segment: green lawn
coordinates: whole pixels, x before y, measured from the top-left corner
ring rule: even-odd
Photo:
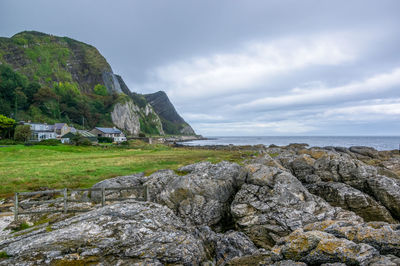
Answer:
[[[17,146],[0,147],[0,197],[10,196],[12,192],[37,190],[42,187],[55,188],[87,188],[100,181],[107,178],[141,172],[148,174],[160,169],[176,169],[184,165],[205,160],[215,162],[226,160],[239,162],[245,154],[233,151],[218,151],[197,149],[171,148],[164,146],[148,146],[129,148],[107,147],[80,147],[64,145],[52,146],[31,146],[15,145]]]

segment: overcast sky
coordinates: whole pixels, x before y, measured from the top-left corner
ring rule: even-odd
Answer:
[[[271,0],[267,1],[237,0],[123,1],[79,0],[58,1],[50,0],[0,0],[0,36],[10,37],[16,33],[25,30],[35,30],[61,36],[67,36],[94,45],[105,56],[116,74],[120,74],[133,92],[148,93],[164,89],[184,119],[192,125],[196,132],[207,136],[242,135],[400,135],[400,1],[372,0],[338,0],[332,1],[312,0]]]

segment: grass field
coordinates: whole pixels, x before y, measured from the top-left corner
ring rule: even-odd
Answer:
[[[165,146],[153,146],[145,145],[127,148],[113,147],[81,147],[65,145],[51,146],[32,146],[14,145],[16,146],[0,147],[0,197],[10,196],[13,192],[37,190],[42,187],[55,188],[87,188],[102,180],[116,176],[142,172],[149,174],[160,169],[176,169],[183,165],[206,160],[213,162],[224,160],[240,162],[246,154],[235,151],[219,151],[196,149],[172,148]]]

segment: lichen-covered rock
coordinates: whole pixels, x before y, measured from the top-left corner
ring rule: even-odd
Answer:
[[[244,181],[246,174],[242,167],[236,164],[227,162],[222,162],[217,164],[205,163],[201,163],[188,166],[178,169],[182,172],[190,172],[184,176],[178,176],[169,182],[159,196],[159,202],[166,205],[173,210],[186,221],[195,225],[206,225],[215,227],[223,227],[230,213],[229,210],[230,204],[235,194],[239,187]]]
[[[231,212],[235,221],[237,229],[246,233],[255,244],[264,248],[268,248],[274,245],[277,240],[281,237],[290,234],[292,231],[314,222],[337,218],[340,219],[349,219],[361,221],[362,219],[351,212],[331,206],[321,198],[312,194],[303,186],[299,180],[289,173],[276,168],[269,167],[262,165],[251,165],[246,167],[249,171],[249,175],[245,184],[240,189],[231,205]]]
[[[400,224],[390,224],[382,222],[359,223],[359,222],[349,220],[345,221],[341,221],[326,221],[305,226],[303,231],[308,231],[317,230],[326,232],[335,235],[336,237],[345,238],[356,243],[362,243],[370,245],[377,249],[382,255],[390,254],[400,256]]]
[[[389,255],[385,256],[381,256],[371,261],[370,266],[396,266],[400,265],[400,258],[392,255]]]
[[[322,181],[326,181],[341,182],[351,186],[371,196],[388,209],[393,217],[398,220],[400,219],[400,180],[398,179],[379,175],[376,167],[372,166],[351,158],[347,155],[330,154],[329,156],[325,156],[317,160],[314,165],[315,171],[313,172],[320,177]]]
[[[227,265],[232,266],[242,266],[263,265],[272,265],[273,263],[270,252],[257,252],[257,253],[240,257],[235,258],[231,260],[227,263]]]
[[[317,182],[321,179],[320,178],[314,174],[314,166],[315,159],[312,158],[308,155],[301,155],[290,163],[290,167],[293,173],[301,182],[306,183],[313,183]],[[317,177],[315,178],[309,178],[311,177]]]
[[[248,164],[261,164],[266,166],[275,167],[285,171],[287,171],[287,169],[285,168],[279,163],[275,160],[268,154],[262,154],[262,155],[250,160],[245,163]]]
[[[210,255],[214,260],[217,265],[224,265],[230,262],[234,258],[252,255],[259,252],[259,251],[254,244],[244,233],[235,231],[230,231],[223,233],[216,233],[211,230],[208,226],[204,226],[199,228],[199,235],[202,239],[205,246]]]
[[[360,155],[373,158],[378,158],[379,156],[379,152],[375,149],[371,147],[361,146],[353,146],[349,148],[350,151],[358,155]]]
[[[0,250],[11,257],[1,261],[0,265],[14,265],[47,264],[59,262],[68,263],[81,263],[88,262],[97,263],[114,264],[118,261],[126,263],[143,263],[151,261],[165,264],[169,263],[184,264],[197,264],[206,259],[206,254],[202,243],[194,233],[194,229],[187,226],[168,208],[154,203],[130,201],[125,201],[88,212],[54,224],[48,230],[44,229],[0,242]]]
[[[400,219],[400,180],[398,179],[391,178],[384,176],[375,176],[368,179],[367,182],[368,186],[368,190],[374,197],[376,199],[383,205],[391,212],[392,216],[398,220]]]
[[[395,223],[395,221],[388,210],[371,197],[364,193],[350,186],[343,183],[333,182],[319,182],[306,185],[306,188],[312,193],[319,196],[324,199],[333,206],[341,207],[354,212],[366,221],[385,221],[391,223]]]
[[[334,262],[344,263],[347,265],[368,265],[374,258],[379,257],[379,252],[374,247],[362,243],[358,244],[343,238],[338,238],[331,234],[319,231],[311,231],[305,232],[301,229],[298,229],[286,237],[281,239],[273,249],[272,251],[282,258],[302,262],[313,265],[319,265],[325,263],[336,263]]]
[[[156,172],[145,178],[143,185],[147,187],[147,197],[149,201],[157,202],[161,202],[160,197],[162,191],[164,190],[168,183],[169,183],[173,180],[179,177],[174,171],[170,170],[160,170]]]

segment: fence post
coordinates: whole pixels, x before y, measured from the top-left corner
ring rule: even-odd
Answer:
[[[67,211],[67,188],[64,188],[63,194],[64,198],[64,212],[66,215]]]
[[[103,208],[105,205],[105,188],[103,187],[101,187],[101,204]]]
[[[144,194],[145,198],[144,196],[145,201],[150,201],[149,196],[149,191],[148,186],[145,186],[145,194],[144,192],[145,196]]]
[[[19,209],[18,202],[18,192],[15,193],[14,208],[14,221],[17,221],[18,219],[18,207]]]

